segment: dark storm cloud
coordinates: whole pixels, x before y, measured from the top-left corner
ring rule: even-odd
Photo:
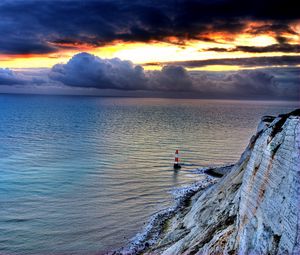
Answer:
[[[161,71],[152,71],[147,72],[146,76],[148,80],[147,81],[147,85],[148,83],[147,89],[165,91],[192,91],[195,89],[193,85],[193,80],[192,78],[186,70],[186,69],[181,66],[170,65],[168,66],[164,66]]]
[[[28,84],[35,85],[39,85],[47,83],[49,83],[49,79],[48,78],[46,74],[45,76],[46,71],[48,75],[48,71],[46,70],[41,69],[41,70],[37,69],[33,69],[34,71],[29,70],[23,71],[22,70],[18,71],[14,71],[10,69],[6,68],[0,68],[0,86],[3,85],[13,86],[16,85],[30,85]]]
[[[87,53],[79,53],[71,58],[71,60],[66,64],[58,64],[53,67],[49,75],[50,78],[54,80],[59,81],[66,85],[78,87],[94,87],[102,89],[106,89],[110,88],[114,89],[135,90],[144,88],[145,76],[142,66],[135,66],[129,61],[123,61],[117,58],[111,59],[103,59]]]
[[[199,95],[204,98],[241,99],[261,99],[284,100],[298,100],[300,96],[300,89],[299,85],[300,81],[300,68],[295,67],[293,68],[269,68],[254,70],[247,70],[227,72],[204,72],[198,71],[190,72],[191,77],[193,77],[195,86],[196,87],[195,94],[198,90]]]
[[[96,56],[86,53],[80,53],[73,56],[67,64],[57,64],[50,71],[49,76],[51,79],[73,87],[86,87],[102,89],[135,90],[157,90],[161,91],[176,90],[174,91],[190,90],[192,86],[192,82],[188,73],[182,66],[169,66],[163,67],[161,71],[145,72],[143,68],[139,65],[135,65],[129,61],[123,61],[117,58],[109,59],[102,59]]]
[[[49,74],[51,79],[71,87],[84,87],[102,89],[114,89],[126,91],[160,91],[165,94],[169,92],[188,92],[197,97],[208,98],[232,98],[255,99],[298,99],[299,94],[300,72],[300,68],[283,68],[256,70],[248,70],[232,72],[202,72],[198,71],[188,72],[184,67],[171,65],[164,66],[161,71],[144,71],[142,67],[138,65],[134,65],[128,61],[123,61],[119,59],[102,59],[87,53],[81,53],[76,55],[66,64],[55,65]]]
[[[8,85],[25,84],[26,82],[27,81],[23,79],[16,74],[11,70],[7,68],[3,69],[4,68],[0,68],[0,85]]]
[[[225,73],[222,75],[213,77],[213,75],[207,76],[205,75],[199,79],[199,83],[203,86],[204,77],[210,77],[206,81],[205,92],[212,97],[223,98],[250,99],[279,99],[283,100],[288,99],[298,100],[300,95],[300,89],[298,85],[300,81],[300,68],[292,70],[286,69],[280,69],[281,75],[277,74],[278,70],[267,69],[263,70],[247,70]]]
[[[179,65],[185,67],[191,68],[202,67],[212,65],[231,65],[249,67],[265,66],[266,67],[274,65],[282,66],[283,65],[291,65],[291,66],[300,64],[300,56],[277,56],[275,57],[263,57],[241,58],[232,58],[218,59],[202,60],[180,61],[173,62],[153,63],[147,63],[147,65]]]
[[[175,36],[184,43],[186,39],[196,38],[212,40],[204,36],[206,32],[221,31],[236,33],[245,28],[245,19],[270,22],[274,25],[265,25],[259,26],[248,33],[257,33],[271,31],[279,34],[283,31],[289,33],[295,33],[288,27],[289,23],[299,18],[299,13],[294,1],[288,0],[284,1],[276,0],[254,0],[250,1],[230,0],[214,0],[210,1],[192,0],[167,0],[163,1],[137,0],[128,1],[116,0],[104,0],[100,1],[90,0],[58,1],[48,0],[41,1],[35,0],[1,0],[0,5],[0,53],[11,54],[38,53],[44,53],[56,51],[61,47],[70,47],[74,44],[86,43],[95,46],[100,46],[115,40],[132,41],[167,40],[167,36]]]
[[[274,52],[293,53],[299,53],[300,51],[300,45],[296,44],[281,43],[279,44],[274,44],[267,46],[262,47],[252,46],[237,46],[233,48],[227,49],[229,48],[212,48],[204,49],[207,51],[226,52],[234,52],[238,51],[254,53],[259,53]],[[282,39],[277,39],[282,41],[285,39],[281,38]]]

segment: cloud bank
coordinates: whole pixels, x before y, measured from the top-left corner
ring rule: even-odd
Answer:
[[[295,99],[299,96],[300,68],[279,68],[271,69],[247,70],[232,72],[204,72],[198,71],[188,72],[183,66],[173,65],[167,65],[163,67],[161,71],[146,71],[139,65],[135,65],[129,61],[123,61],[117,58],[111,59],[103,59],[87,53],[81,53],[76,55],[66,64],[59,64],[54,66],[49,73],[49,77],[53,80],[72,87],[84,87],[102,89],[114,89],[128,91],[160,91],[164,93],[171,92],[189,92],[204,98],[244,98],[253,99],[257,98],[262,99]]]
[[[49,70],[47,69],[17,69],[17,71],[12,70],[8,68],[0,68],[0,86],[23,86],[21,87],[35,86],[50,85],[54,82],[50,79],[48,77]]]
[[[58,64],[53,67],[49,75],[51,79],[61,82],[66,85],[78,87],[93,87],[101,89],[106,89],[135,90],[144,88],[145,80],[145,75],[142,66],[134,66],[132,62],[128,61],[122,61],[118,58],[108,59],[103,59],[87,53],[79,53],[72,58],[67,64]]]
[[[11,70],[7,68],[3,69],[4,68],[0,68],[0,85],[9,85],[24,84],[26,81],[20,77]]]
[[[75,55],[65,64],[57,64],[50,69],[24,70],[20,70],[0,69],[0,92],[19,92],[21,85],[23,94],[28,88],[28,93],[46,93],[50,91],[53,94],[81,94],[108,95],[112,96],[116,95],[121,96],[162,96],[204,98],[235,99],[257,99],[280,100],[298,100],[300,93],[300,67],[266,68],[262,69],[225,72],[193,71],[187,71],[183,66],[177,65],[166,65],[159,71],[145,71],[142,66],[133,64],[132,62],[121,60],[117,58],[109,59],[102,59],[96,56],[86,53],[80,53]],[[11,89],[17,87],[17,89]]]

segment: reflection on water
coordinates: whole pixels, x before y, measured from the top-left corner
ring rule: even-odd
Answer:
[[[265,114],[276,114],[292,110],[295,106],[290,103],[189,100],[167,99],[141,99],[73,97],[17,96],[1,95],[0,102],[0,253],[27,254],[71,253],[78,254],[95,253],[124,245],[137,232],[155,211],[170,205],[170,189],[190,183],[201,177],[184,170],[196,168],[196,164],[201,166],[229,163],[236,161],[254,131],[261,116]],[[180,171],[173,171],[174,151],[180,149],[181,161],[185,164]]]
[[[178,177],[177,179],[179,170],[175,169],[174,168],[173,175],[173,184],[176,185],[178,181]]]

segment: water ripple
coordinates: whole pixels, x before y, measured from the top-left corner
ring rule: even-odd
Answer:
[[[72,97],[20,96],[0,95],[0,254],[94,254],[123,245],[140,230],[151,214],[170,205],[171,197],[170,191],[182,185],[189,184],[202,178],[190,171],[195,168],[232,163],[236,160],[254,131],[261,115],[291,111],[294,106],[290,103],[278,102],[253,102],[159,99],[128,99]],[[183,168],[175,173],[172,168],[175,149],[179,149]]]

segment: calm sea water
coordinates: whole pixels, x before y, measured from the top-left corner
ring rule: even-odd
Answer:
[[[218,165],[236,162],[254,131],[261,116],[267,114],[276,114],[290,111],[296,107],[296,103],[282,102],[256,102],[164,99],[140,99],[44,96],[24,96],[0,95],[0,254],[94,254],[122,246],[141,229],[153,213],[171,204],[171,189],[190,183],[203,177],[185,170],[199,166]],[[182,162],[191,166],[184,166],[181,171],[174,172],[172,168],[174,150],[179,148]]]

